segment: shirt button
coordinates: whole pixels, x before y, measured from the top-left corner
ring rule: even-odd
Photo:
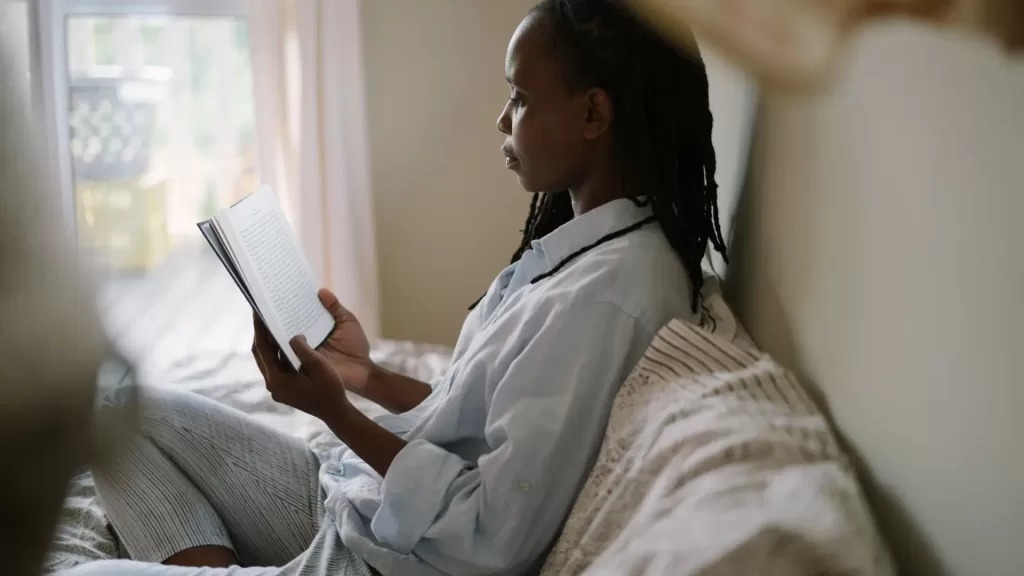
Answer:
[[[520,490],[525,493],[525,492],[529,492],[531,489],[531,484],[527,482],[521,482],[519,485]]]

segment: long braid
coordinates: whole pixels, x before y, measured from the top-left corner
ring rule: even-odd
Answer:
[[[521,258],[524,252],[528,249],[533,237],[538,209],[540,194],[534,194],[531,201],[528,215],[522,231],[523,236],[520,244],[513,256],[511,262],[515,263]]]
[[[568,194],[560,193],[551,194],[545,193],[535,193],[531,201],[530,210],[524,229],[520,245],[513,255],[511,262],[516,263],[530,247],[532,241],[544,237],[573,218],[571,199]]]
[[[574,213],[569,195],[565,193],[555,193],[553,194],[544,194],[545,200],[545,209],[539,216],[538,224],[535,230],[535,239],[540,238],[549,234],[570,220],[574,217]]]
[[[710,110],[707,115],[707,131],[708,135],[704,149],[704,158],[707,202],[710,206],[712,211],[710,215],[714,230],[708,232],[714,248],[722,255],[724,261],[728,264],[728,258],[726,245],[721,228],[717,193],[718,185],[714,177],[716,169],[716,157],[710,135],[713,129],[713,120]]]

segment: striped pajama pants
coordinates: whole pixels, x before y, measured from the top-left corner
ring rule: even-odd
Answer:
[[[325,516],[324,497],[318,478],[319,460],[301,439],[278,432],[229,407],[191,393],[147,388],[142,399],[139,433],[112,464],[93,471],[99,497],[122,544],[133,560],[110,560],[82,565],[64,573],[68,576],[367,576],[377,573],[342,543],[332,519]],[[176,553],[197,546],[219,546],[232,549],[243,566],[224,569],[175,567],[158,564]]]

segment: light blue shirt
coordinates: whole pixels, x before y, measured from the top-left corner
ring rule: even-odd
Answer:
[[[320,477],[328,495],[326,505],[346,545],[385,575],[488,574],[520,574],[535,567],[559,532],[600,446],[612,401],[623,380],[643,355],[657,331],[672,318],[697,320],[690,308],[690,286],[685,271],[655,222],[586,252],[549,278],[531,284],[531,280],[555,267],[566,256],[650,215],[650,211],[624,199],[608,203],[569,222],[534,244],[519,261],[502,272],[464,323],[448,374],[432,384],[433,392],[420,406],[406,414],[382,416],[377,422],[408,440],[383,479],[349,450],[324,465]]]

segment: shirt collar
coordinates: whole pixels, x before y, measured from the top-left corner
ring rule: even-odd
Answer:
[[[597,241],[604,236],[632,225],[650,216],[653,212],[649,206],[637,207],[631,199],[621,198],[602,205],[574,218],[542,238],[532,242],[531,248],[544,258],[549,269],[574,252]]]

